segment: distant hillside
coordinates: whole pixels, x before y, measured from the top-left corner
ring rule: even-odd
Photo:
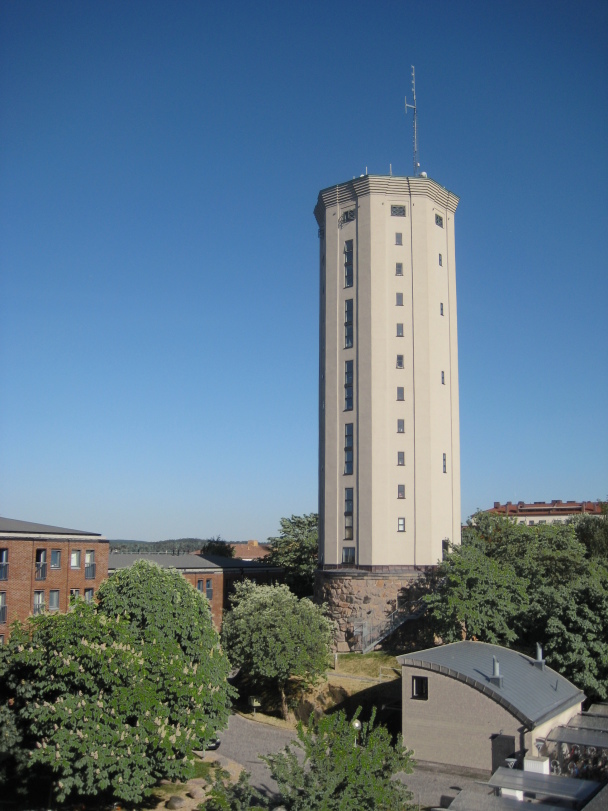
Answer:
[[[147,542],[131,540],[109,540],[110,553],[117,553],[138,554],[142,553],[151,554],[189,554],[200,551],[204,553],[230,557],[234,557],[234,551],[230,545],[219,536],[210,539],[186,538]]]

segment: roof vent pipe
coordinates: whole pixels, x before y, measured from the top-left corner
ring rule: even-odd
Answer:
[[[541,670],[544,670],[546,665],[545,661],[543,657],[543,651],[542,646],[538,643],[536,643],[536,659],[534,662],[534,666]]]
[[[493,656],[493,668],[492,675],[489,679],[490,683],[495,685],[499,687],[503,687],[503,676],[500,675],[500,666],[499,662],[495,656]]]

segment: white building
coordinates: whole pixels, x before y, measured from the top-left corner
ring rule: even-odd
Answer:
[[[321,191],[315,211],[320,237],[320,422],[319,474],[320,554],[317,595],[334,606],[343,601],[345,584],[355,596],[346,611],[352,620],[365,603],[375,622],[397,605],[398,592],[423,568],[437,564],[447,543],[461,540],[457,328],[454,221],[458,198],[431,179],[420,177],[364,176]],[[334,611],[346,638],[349,632],[344,610]],[[378,594],[370,600],[369,578]]]

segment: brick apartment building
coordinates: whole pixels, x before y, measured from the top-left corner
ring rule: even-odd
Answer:
[[[207,598],[210,604],[213,622],[217,630],[221,629],[223,612],[230,607],[229,598],[234,589],[234,583],[249,579],[260,585],[269,585],[283,581],[283,569],[259,562],[213,555],[179,554],[148,554],[144,553],[134,554],[113,553],[109,555],[108,571],[110,575],[122,569],[128,568],[138,560],[145,560],[156,563],[163,568],[177,569],[184,578]]]
[[[571,501],[553,500],[549,502],[539,502],[527,503],[520,501],[515,504],[509,501],[504,504],[494,501],[494,506],[486,512],[514,519],[516,523],[529,525],[542,524],[562,523],[569,519],[584,515],[589,515],[598,517],[603,515],[601,502],[585,501],[581,502]]]
[[[68,608],[71,595],[91,601],[100,584],[108,576],[108,542],[101,534],[22,521],[0,517],[0,645],[8,639],[10,625],[15,619],[23,620],[44,610],[65,612]]]

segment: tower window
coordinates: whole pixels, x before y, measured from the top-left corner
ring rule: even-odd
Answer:
[[[435,224],[443,229],[444,225],[444,221],[442,216],[438,214],[435,214]]]
[[[353,240],[346,240],[344,248],[345,284],[345,288],[349,288],[353,287]]]
[[[405,485],[403,484],[399,484],[398,487],[398,498],[400,499],[404,499],[405,497]]]
[[[444,314],[444,306],[442,301],[440,304],[440,315],[443,316]]]
[[[404,356],[398,354],[396,358],[396,368],[399,369],[403,369],[404,367]]]
[[[445,372],[443,371],[441,371],[441,381],[442,385],[445,385]]]
[[[443,262],[442,261],[442,256],[441,252],[438,256],[439,260],[439,266],[442,266]]]
[[[352,475],[353,471],[353,458],[354,446],[353,423],[347,423],[345,426],[345,454],[344,475]]]
[[[398,466],[404,466],[405,464],[405,453],[403,452],[398,452],[398,463],[397,461]]]
[[[396,293],[396,306],[403,306],[403,293]]]
[[[403,324],[401,323],[397,323],[396,328],[396,333],[397,337],[403,337],[404,335],[403,328]]]
[[[406,210],[404,205],[391,205],[391,216],[406,217]]]
[[[353,345],[353,299],[348,299],[345,303],[345,348],[351,348]]]
[[[397,263],[396,264],[396,275],[399,276],[403,276],[403,263],[399,262]]]
[[[344,516],[345,520],[344,537],[347,540],[353,540],[353,488],[345,488],[345,499]]]
[[[412,679],[412,698],[419,700],[428,700],[428,677],[413,676]]]
[[[354,208],[344,212],[342,216],[342,222],[350,222],[355,220],[355,210]]]
[[[404,399],[404,387],[397,387],[397,400],[399,401],[403,401]]]
[[[405,518],[403,517],[399,517],[398,520],[398,532],[405,532]]]
[[[404,419],[398,419],[397,422],[397,432],[400,433],[404,433]]]
[[[399,246],[403,245],[402,237],[402,233],[398,232],[395,235],[395,244]]]
[[[443,473],[447,473],[447,458],[445,453],[443,453]]]
[[[349,360],[345,362],[345,410],[349,411],[353,409],[353,361]]]
[[[344,547],[342,551],[342,564],[355,564],[355,547]]]

